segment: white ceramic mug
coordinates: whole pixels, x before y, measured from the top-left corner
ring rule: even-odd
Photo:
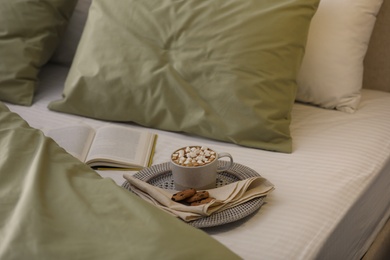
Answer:
[[[215,152],[215,159],[212,161],[203,165],[193,166],[187,166],[181,165],[173,161],[171,155],[171,169],[175,187],[176,190],[183,190],[193,188],[198,190],[202,190],[216,188],[216,184],[217,174],[224,171],[228,170],[233,164],[233,160],[232,156],[228,153],[224,152],[218,153],[213,150],[209,148],[207,149]],[[219,159],[224,157],[229,158],[229,162],[224,166],[219,168]],[[177,149],[173,154],[177,151],[185,148]]]

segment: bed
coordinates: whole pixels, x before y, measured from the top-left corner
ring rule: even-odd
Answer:
[[[43,44],[44,57],[29,63],[28,68],[3,65],[11,59],[0,60],[0,100],[0,194],[0,259],[177,259],[181,258],[222,259],[384,259],[389,256],[390,177],[390,67],[389,0],[319,1],[246,1],[213,1],[218,4],[210,8],[209,1],[144,1],[120,0],[113,8],[108,0],[48,1],[42,6],[19,3],[43,11],[49,5],[56,23],[45,24],[42,38],[50,36],[52,44]],[[256,211],[230,223],[204,228],[197,228],[167,214],[139,198],[127,189],[124,173],[135,175],[136,171],[100,170],[95,171],[71,156],[46,135],[50,129],[83,122],[97,129],[109,123],[158,133],[153,166],[167,163],[172,150],[197,143],[231,154],[235,162],[250,168],[271,182],[275,187]],[[184,70],[194,58],[205,54],[197,52],[196,44],[205,44],[202,32],[209,36],[219,30],[226,33],[212,41],[218,48],[212,49],[199,68]],[[185,50],[189,54],[176,63],[177,53],[167,55],[167,46],[157,51],[154,45],[162,32],[177,30],[167,41],[181,43],[169,48]],[[281,31],[285,35],[265,37],[264,49],[240,52],[264,40],[253,37],[244,38],[251,30]],[[131,92],[138,98],[120,102],[129,92],[119,87],[134,80],[140,84],[160,86],[152,90]],[[241,66],[224,67],[211,75],[201,72],[213,64],[223,65],[219,50],[235,52],[227,58]],[[152,20],[165,15],[175,13],[175,24],[183,20],[196,38],[191,37],[165,20]],[[4,51],[13,35],[3,36],[0,29],[0,55],[7,58],[11,52],[12,61],[19,59],[18,52]],[[219,81],[224,87],[224,92],[194,92],[190,85],[202,85],[209,81],[220,89]],[[234,22],[229,28],[216,22],[210,31],[202,22],[207,15],[226,21],[227,17]],[[159,61],[175,65],[163,66],[149,57],[141,60],[143,46],[152,46],[147,54],[160,55]],[[167,81],[171,85],[179,84],[186,92],[175,88],[174,102],[162,87]],[[247,90],[251,84],[264,84],[263,92],[249,92],[228,82],[241,83]],[[171,110],[182,111],[196,122],[178,123],[177,117],[184,113],[170,114]],[[271,101],[256,102],[252,95],[278,95]],[[132,48],[133,56],[115,56],[115,49]],[[266,65],[247,61],[248,55],[267,59]],[[221,97],[224,101],[215,101],[219,107],[228,104],[223,113],[207,104]],[[249,31],[233,30],[241,27],[242,11]],[[1,0],[2,10],[18,10]],[[129,118],[122,117],[124,107],[132,111]],[[270,50],[269,41],[289,43],[272,45],[277,51]],[[218,42],[223,36],[230,45],[226,47]],[[253,26],[260,16],[265,26]],[[185,73],[197,75],[193,81],[187,80]],[[11,89],[19,93],[28,89],[31,93],[18,96]],[[267,78],[259,83],[251,81],[254,77]],[[136,70],[142,60],[146,70]],[[267,5],[261,12],[252,12],[253,7],[262,8]],[[124,43],[131,40],[138,43],[129,47]],[[143,20],[153,10],[153,19]],[[1,17],[13,18],[11,11]],[[265,107],[273,113],[261,114]],[[177,101],[181,94],[186,105]],[[203,110],[197,111],[193,99]],[[276,25],[272,17],[277,17],[280,24]],[[194,21],[202,26],[188,26]],[[126,35],[114,30],[119,27]],[[34,44],[43,43],[40,37]],[[52,25],[57,27],[47,34]],[[267,26],[280,26],[269,30]],[[101,91],[109,87],[110,93]],[[18,69],[14,74],[9,68]],[[295,26],[286,26],[293,21]],[[35,60],[37,50],[33,48]]]

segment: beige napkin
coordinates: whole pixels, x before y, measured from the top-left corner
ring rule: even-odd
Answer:
[[[189,206],[179,202],[172,201],[171,196],[178,191],[163,189],[149,184],[136,178],[126,172],[123,176],[131,185],[133,191],[142,198],[168,212],[186,221],[192,221],[202,217],[209,216],[213,213],[219,212],[258,197],[264,196],[271,192],[274,188],[274,185],[264,178],[260,177],[254,177],[229,184],[219,188],[207,190],[212,198],[216,199],[204,205],[194,206]]]

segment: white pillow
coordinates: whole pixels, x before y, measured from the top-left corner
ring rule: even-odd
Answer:
[[[316,13],[312,20],[307,43],[305,55],[303,59],[301,69],[297,79],[298,85],[298,90],[296,100],[329,109],[335,109],[346,112],[352,113],[356,110],[360,100],[360,91],[362,87],[363,75],[363,62],[367,49],[370,37],[376,20],[376,16],[381,6],[383,0],[322,0]]]

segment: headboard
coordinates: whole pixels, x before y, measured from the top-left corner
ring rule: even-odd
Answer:
[[[364,62],[364,66],[363,87],[369,89],[376,89],[390,92],[390,0],[384,0],[378,15],[376,23],[373,31]]]

